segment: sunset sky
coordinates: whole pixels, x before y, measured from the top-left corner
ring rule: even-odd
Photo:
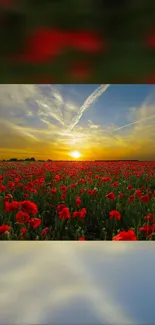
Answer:
[[[124,159],[155,160],[155,85],[106,85],[94,84],[92,85],[0,85],[0,159],[9,159],[13,157],[20,158],[34,157],[38,159],[71,160],[70,152],[77,151],[81,153],[80,160],[111,159]]]

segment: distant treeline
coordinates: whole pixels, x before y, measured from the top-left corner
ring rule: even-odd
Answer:
[[[3,160],[5,159],[1,160],[0,161],[7,162],[25,162],[23,161],[32,162],[36,162],[34,161],[42,162],[46,161],[51,162],[52,160],[51,159],[45,160],[37,160],[33,157],[31,158],[22,159],[12,158],[8,160]]]

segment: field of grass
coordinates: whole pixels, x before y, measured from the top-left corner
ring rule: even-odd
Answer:
[[[154,240],[155,236],[155,162],[141,162],[123,161],[109,162],[14,162],[0,162],[0,239],[3,240]]]

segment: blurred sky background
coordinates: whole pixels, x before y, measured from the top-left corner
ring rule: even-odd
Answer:
[[[3,242],[1,244],[0,261],[0,324],[44,324],[71,325],[88,324],[93,325],[97,324],[144,325],[153,325],[155,320],[154,312],[155,286],[154,268],[155,264],[154,243],[131,243],[73,242],[55,242],[51,243],[47,242]]]

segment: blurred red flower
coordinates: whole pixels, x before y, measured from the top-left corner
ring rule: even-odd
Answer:
[[[142,193],[140,189],[137,189],[135,192],[135,194],[138,195],[136,196],[140,198],[142,194]]]
[[[29,214],[25,212],[21,211],[19,211],[16,215],[16,220],[17,222],[22,224],[28,222],[30,218]]]
[[[148,213],[147,216],[144,217],[144,220],[146,221],[149,220],[152,224],[154,221],[154,217],[152,213]]]
[[[66,207],[62,209],[63,210],[59,212],[59,215],[60,219],[65,220],[70,218],[70,212],[68,208]]]
[[[77,217],[82,219],[85,218],[86,214],[87,213],[85,208],[83,208],[79,211],[77,211],[73,212],[73,217]]]
[[[51,58],[60,54],[63,50],[66,43],[63,31],[59,30],[57,30],[50,28],[40,27],[32,31],[26,42],[26,47],[24,52],[19,58],[23,61],[35,63],[40,63],[51,60]]]
[[[130,183],[127,187],[127,189],[133,189],[133,187]]]
[[[104,197],[106,197],[110,199],[110,200],[114,200],[116,196],[115,196],[114,192],[111,192]]]
[[[119,211],[115,210],[112,210],[110,213],[110,220],[114,218],[114,219],[119,220],[121,219],[121,215]]]
[[[131,195],[128,199],[129,202],[132,203],[133,203],[135,199],[134,195]]]
[[[70,42],[71,46],[78,50],[92,53],[96,53],[100,52],[106,48],[106,44],[105,43],[97,33],[93,31],[86,31],[82,30],[80,31],[74,31],[70,33]]]
[[[79,207],[81,204],[81,200],[78,196],[75,201],[76,202],[76,206]]]
[[[134,231],[133,230],[130,230],[126,231],[122,231],[120,232],[112,238],[112,240],[117,241],[135,241],[137,239]]]
[[[6,190],[6,186],[2,185],[0,185],[0,192],[5,192]]]
[[[4,9],[12,7],[16,2],[17,4],[17,0],[0,0],[0,8],[4,8]]]
[[[79,62],[75,62],[74,64],[72,64],[68,72],[69,76],[71,76],[73,78],[80,80],[87,80],[93,73],[93,69],[90,65],[89,66],[87,62],[82,62],[83,61]]]
[[[15,201],[10,202],[10,203],[7,201],[5,201],[4,204],[4,208],[5,212],[11,212],[15,211],[19,208],[20,204],[19,202]]]
[[[8,225],[3,225],[1,226],[0,227],[0,234],[6,233],[5,232],[10,230],[10,226]]]
[[[46,236],[50,231],[51,230],[47,227],[43,229],[41,233],[42,238],[45,238]]]
[[[115,181],[116,182],[114,182],[110,185],[113,187],[118,187],[119,185],[119,183]]]
[[[146,237],[150,235],[154,232],[155,232],[155,224],[150,225],[146,224],[144,226],[139,228],[139,231],[144,233]]]
[[[120,198],[124,198],[125,196],[125,194],[124,193],[120,193],[119,196]]]
[[[20,233],[21,237],[25,236],[27,232],[27,231],[26,227],[22,227],[20,230]]]
[[[35,229],[36,228],[39,226],[40,226],[41,222],[41,220],[37,218],[32,218],[29,222],[30,226]]]
[[[20,202],[20,204],[22,211],[29,213],[33,214],[31,215],[36,215],[38,212],[38,208],[36,204],[34,202],[30,201],[26,200],[28,201],[25,200],[25,201]]]
[[[155,29],[151,29],[153,30],[150,30],[146,36],[145,41],[146,45],[151,48],[154,49],[155,47]]]
[[[149,203],[149,196],[147,195],[142,195],[144,196],[140,196],[142,197],[140,198],[143,203]]]

